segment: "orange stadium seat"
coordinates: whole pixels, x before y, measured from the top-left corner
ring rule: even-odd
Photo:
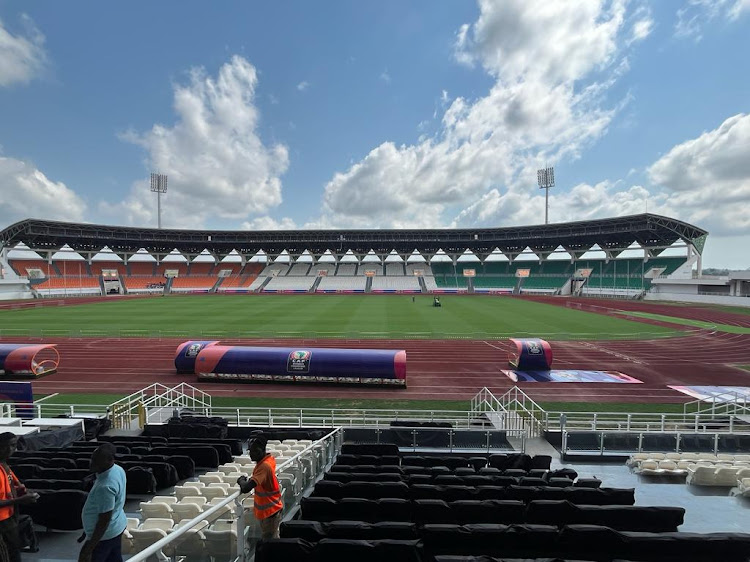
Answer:
[[[187,263],[177,262],[170,262],[164,263],[158,265],[156,269],[156,274],[164,275],[165,270],[178,270],[178,275],[183,276],[187,275],[187,271],[188,267]]]
[[[53,277],[58,275],[58,274],[54,266],[43,260],[10,260],[10,264],[16,271],[20,275],[25,276],[29,275],[28,269],[37,269],[42,271],[46,277]]]
[[[218,278],[213,276],[206,275],[202,276],[198,275],[190,275],[192,276],[178,277],[173,279],[172,284],[172,288],[184,288],[207,289],[212,288],[216,282]]]
[[[130,275],[135,276],[153,276],[155,273],[155,262],[132,262],[128,264],[128,268]]]
[[[204,276],[209,275],[213,272],[214,268],[214,264],[206,262],[207,263],[194,263],[190,264],[189,271],[189,276],[195,276],[202,275]]]
[[[46,280],[35,287],[38,289],[63,289],[68,288],[72,289],[85,288],[100,288],[100,283],[98,277],[84,276],[68,276],[66,277],[54,277],[46,279]]]
[[[215,266],[215,272],[217,273],[223,270],[227,270],[231,271],[231,275],[235,275],[240,273],[243,268],[242,263],[220,263]]]
[[[90,266],[91,271],[92,275],[98,276],[101,275],[103,270],[117,270],[119,274],[125,275],[127,274],[127,270],[125,265],[121,262],[107,261],[100,261],[96,262],[92,262]]]
[[[53,262],[53,265],[59,273],[60,275],[69,277],[76,276],[90,276],[88,265],[85,261],[71,260],[59,260]]]
[[[149,285],[166,284],[166,279],[162,276],[152,276],[124,277],[124,284],[127,289],[144,289],[149,288]]]
[[[257,275],[250,275],[246,276],[233,276],[224,278],[220,286],[224,288],[242,288],[249,287],[252,283],[257,277]]]

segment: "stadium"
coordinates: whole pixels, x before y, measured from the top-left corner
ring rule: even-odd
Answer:
[[[411,230],[227,231],[150,229],[24,219],[0,232],[0,368],[4,398],[2,424],[23,441],[10,466],[42,500],[26,509],[38,530],[41,551],[70,549],[70,532],[79,530],[88,458],[97,441],[114,443],[128,478],[128,529],[122,537],[123,552],[138,562],[152,556],[221,560],[431,560],[447,562],[508,559],[603,560],[749,560],[750,536],[745,534],[750,480],[750,316],[740,306],[750,293],[750,282],[741,276],[717,279],[700,275],[707,230],[654,213],[606,219],[509,228]],[[234,483],[255,464],[247,455],[248,440],[261,433],[268,438],[284,500],[281,539],[261,540],[251,504]],[[704,511],[721,512],[724,517],[706,521]]]

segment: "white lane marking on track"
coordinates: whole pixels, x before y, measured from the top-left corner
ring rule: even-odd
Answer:
[[[481,342],[495,349],[502,351],[506,351],[505,349],[492,344],[487,341],[483,341]]]
[[[643,365],[645,363],[626,354],[622,353],[609,349],[600,346],[589,342],[577,342],[578,344],[609,355],[634,363]]]

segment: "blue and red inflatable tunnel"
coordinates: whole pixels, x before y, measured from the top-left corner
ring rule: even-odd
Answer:
[[[195,373],[200,380],[247,382],[265,381],[270,382],[310,382],[376,384],[406,387],[406,350],[349,349],[294,347],[268,347],[226,346],[214,341],[189,341],[178,346],[175,358],[175,366],[178,373]]]
[[[17,376],[19,375],[35,377],[51,374],[57,371],[60,359],[59,354],[54,344],[44,344],[0,343],[0,373]]]
[[[523,371],[547,371],[551,369],[553,357],[552,350],[548,342],[544,340],[536,338],[530,339],[518,339],[510,338],[511,347],[508,362],[513,368]]]

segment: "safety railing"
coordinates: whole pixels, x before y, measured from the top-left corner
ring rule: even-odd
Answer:
[[[230,561],[244,562],[251,558],[250,553],[258,537],[254,531],[257,525],[251,515],[253,493],[244,496],[238,492],[234,492],[223,500],[196,517],[188,521],[153,544],[129,558],[129,562],[144,562],[154,557],[163,560],[171,559],[175,562],[182,557],[179,550],[179,539],[191,530],[213,520],[225,513],[228,506],[234,506],[234,534],[228,532],[228,540],[236,540],[234,547],[226,550],[234,554],[227,557]],[[282,489],[286,514],[292,510],[304,491],[312,485],[327,469],[334,462],[343,441],[343,434],[341,428],[336,428],[321,439],[314,442],[288,459],[277,457],[277,476]]]
[[[456,427],[471,427],[473,412],[457,410],[381,409],[294,408],[226,407],[212,407],[200,411],[201,414],[225,418],[231,426],[270,427],[287,427],[330,428],[343,426],[354,427],[388,427],[392,421],[446,422]],[[146,417],[150,419],[148,412]]]
[[[510,451],[525,452],[526,447],[527,433],[523,428],[515,430],[435,428],[427,427],[406,427],[374,428],[348,427],[343,429],[347,441],[375,443],[380,444],[392,444],[397,446],[403,451],[410,449],[414,452],[433,450],[443,452],[489,452]],[[513,439],[512,443],[507,439]]]
[[[746,428],[743,433],[707,432],[699,433],[674,431],[658,432],[607,432],[563,431],[561,451],[565,456],[574,453],[589,455],[615,455],[642,452],[703,452],[715,454],[722,452],[745,452],[750,445],[750,432]]]
[[[733,415],[714,415],[710,413],[693,414],[671,413],[637,413],[609,412],[570,412],[548,411],[545,417],[545,426],[547,431],[579,430],[594,431],[625,431],[658,432],[673,431],[703,433],[723,432],[730,433],[741,430],[742,426],[737,423],[737,417]]]

